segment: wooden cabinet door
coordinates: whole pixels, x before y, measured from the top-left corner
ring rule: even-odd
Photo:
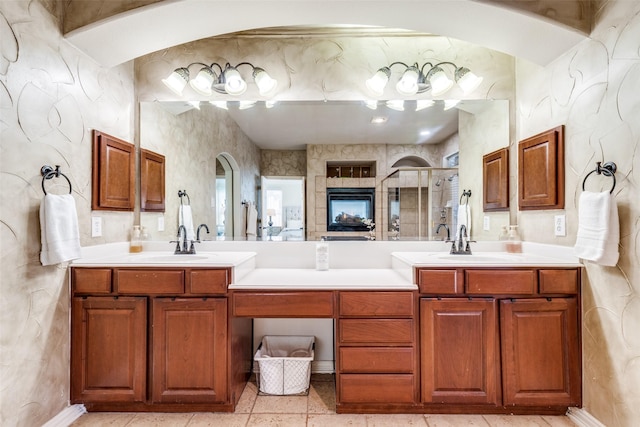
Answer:
[[[503,401],[504,405],[539,406],[572,406],[581,404],[581,366],[578,321],[577,302],[575,298],[503,300],[500,307],[501,324],[504,396]]]
[[[146,211],[165,212],[165,156],[144,149],[140,149],[140,207],[141,211]]]
[[[146,297],[95,297],[79,298],[72,299],[71,338],[71,403],[96,402],[137,402],[144,401],[146,396],[146,380],[147,320]]]
[[[151,386],[153,402],[197,403],[208,402],[226,402],[228,398],[227,373],[227,298],[200,299],[196,298],[157,298],[152,301],[152,347]]]
[[[486,300],[446,299],[440,300],[423,298],[420,303],[421,317],[421,349],[422,401],[426,403],[496,404],[500,401],[497,308],[495,300]]]
[[[92,210],[109,210],[134,211],[135,177],[135,149],[134,145],[99,131],[93,130],[92,178]]]

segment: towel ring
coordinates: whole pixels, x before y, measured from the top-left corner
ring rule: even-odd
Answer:
[[[463,197],[467,197],[466,198],[465,202],[468,204],[468,200],[472,193],[471,194],[471,190],[464,190],[463,188],[463,192],[461,196],[460,197],[459,204],[462,205],[462,201]]]
[[[594,173],[599,175],[601,174],[612,178],[613,182],[612,187],[609,193],[612,194],[616,186],[616,180],[615,173],[617,170],[617,165],[613,162],[606,162],[602,167],[600,162],[596,162],[596,169],[588,173],[584,178],[582,186],[582,190],[585,191],[585,186],[586,182],[590,175]]]
[[[46,196],[47,192],[45,188],[45,180],[51,179],[55,177],[60,177],[60,176],[64,177],[69,185],[69,194],[73,193],[72,192],[72,185],[68,177],[59,170],[61,166],[57,165],[54,170],[50,165],[45,165],[41,167],[42,182],[41,186],[43,191]]]
[[[188,201],[188,205],[190,205],[190,199],[186,191],[187,190],[180,190],[178,191],[178,195],[180,198],[180,202],[182,206],[183,204],[183,196],[186,196]]]

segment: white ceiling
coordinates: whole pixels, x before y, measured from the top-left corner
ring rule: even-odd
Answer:
[[[303,149],[309,144],[435,144],[443,141],[458,131],[458,115],[460,110],[476,113],[482,110],[490,101],[484,100],[461,101],[456,107],[445,111],[443,107],[443,101],[436,101],[435,105],[420,111],[415,111],[416,101],[405,101],[405,111],[400,112],[387,107],[379,100],[377,110],[368,109],[361,101],[291,101],[281,102],[272,108],[266,108],[263,102],[259,102],[252,108],[240,110],[237,102],[228,102],[228,113],[248,137],[260,148],[278,150]],[[177,101],[159,103],[169,112],[178,115],[194,108],[191,104]],[[386,122],[382,124],[371,124],[373,117],[386,117]],[[204,102],[200,109],[205,115],[207,109],[218,108]]]

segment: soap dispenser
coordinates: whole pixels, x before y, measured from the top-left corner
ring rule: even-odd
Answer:
[[[133,228],[131,235],[130,245],[129,252],[133,253],[137,253],[142,252],[141,230],[139,225],[134,225]]]
[[[509,228],[508,240],[506,242],[506,246],[507,252],[512,253],[522,253],[522,243],[519,235],[517,229],[517,225],[511,225]]]
[[[321,271],[325,271],[329,269],[329,250],[328,243],[323,236],[320,241],[316,245],[316,270]]]

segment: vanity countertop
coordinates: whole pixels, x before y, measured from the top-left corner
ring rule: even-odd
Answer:
[[[119,267],[236,267],[254,259],[257,254],[254,252],[233,252],[218,251],[214,252],[200,252],[193,254],[176,255],[169,252],[120,253],[113,255],[80,258],[72,262],[71,267],[98,267],[102,266]]]
[[[468,255],[454,255],[447,252],[392,252],[392,262],[395,268],[402,268],[403,266],[420,267],[534,267],[574,268],[583,266],[577,257],[568,256],[564,254],[554,254],[544,255],[537,253],[479,252]]]
[[[230,285],[228,289],[239,290],[254,290],[258,289],[265,290],[417,290],[417,286],[405,276],[393,269],[332,269],[324,271],[318,271],[314,269],[284,268],[256,268],[241,279]]]

